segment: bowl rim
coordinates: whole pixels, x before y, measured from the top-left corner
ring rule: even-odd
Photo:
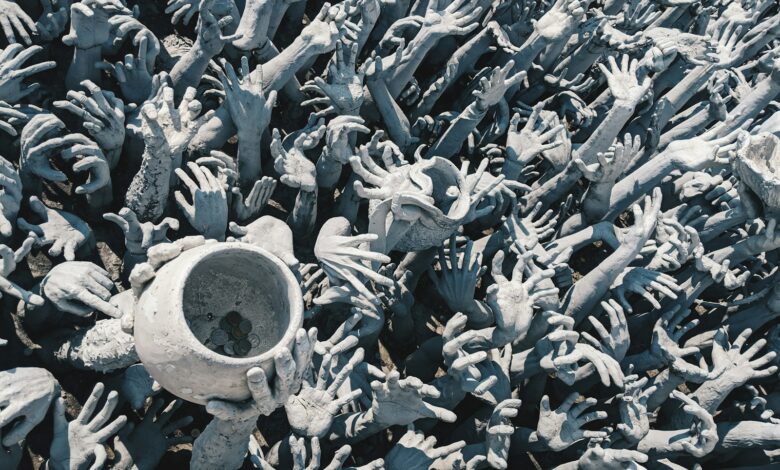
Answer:
[[[182,313],[177,319],[186,331],[185,335],[194,345],[195,353],[216,359],[225,365],[234,366],[260,366],[268,361],[273,359],[278,352],[280,345],[293,344],[298,330],[301,326],[303,321],[303,297],[297,280],[289,267],[276,256],[266,250],[251,244],[240,242],[222,242],[220,243],[206,244],[193,249],[182,270],[187,274],[183,276],[175,283],[176,294],[175,303]],[[282,338],[269,349],[258,355],[240,358],[236,358],[217,353],[204,345],[195,335],[187,323],[184,313],[183,298],[185,285],[192,271],[198,264],[215,255],[226,251],[253,252],[273,264],[283,276],[285,284],[287,288],[285,293],[290,299],[290,308],[288,325]]]

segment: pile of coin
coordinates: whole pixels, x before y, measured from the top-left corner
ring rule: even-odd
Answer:
[[[219,322],[219,326],[214,328],[210,335],[210,341],[215,348],[215,351],[233,357],[243,357],[247,355],[252,348],[258,346],[260,341],[257,335],[251,333],[252,329],[252,323],[238,312],[234,311],[229,311]]]

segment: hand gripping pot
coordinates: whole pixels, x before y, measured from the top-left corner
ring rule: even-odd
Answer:
[[[174,395],[192,402],[204,404],[211,399],[242,401],[251,397],[245,373],[254,366],[262,367],[269,377],[273,375],[273,356],[283,347],[291,348],[297,331],[303,324],[303,302],[299,285],[294,275],[280,259],[266,251],[250,244],[228,242],[205,245],[186,251],[162,267],[141,295],[135,310],[134,336],[138,355],[153,378]],[[246,357],[233,357],[223,354],[211,339],[212,333],[225,322],[229,312],[235,319],[236,313],[251,323],[251,332],[257,336]]]

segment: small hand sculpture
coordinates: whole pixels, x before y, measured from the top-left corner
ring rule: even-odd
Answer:
[[[588,398],[579,403],[575,404],[579,397],[578,393],[574,392],[569,395],[555,411],[551,409],[548,395],[543,396],[540,405],[540,415],[536,433],[541,441],[551,450],[558,452],[563,450],[580,440],[586,438],[603,438],[607,436],[607,432],[582,430],[582,426],[594,420],[607,418],[606,411],[594,411],[586,413],[586,410],[597,403],[596,398]]]
[[[364,94],[363,80],[366,71],[362,69],[356,72],[358,45],[354,43],[347,49],[342,42],[337,42],[334,57],[329,64],[327,82],[320,77],[316,77],[301,88],[302,91],[319,93],[324,96],[308,100],[301,104],[305,106],[312,105],[326,105],[326,108],[316,113],[319,118],[333,112],[340,116],[358,115],[363,102]]]
[[[163,387],[152,378],[143,365],[139,363],[131,366],[125,369],[122,379],[120,390],[122,397],[127,400],[132,408],[136,410],[141,410],[144,406],[148,398],[161,391]]]
[[[43,8],[43,12],[35,24],[35,29],[39,38],[45,42],[50,42],[60,37],[67,27],[69,19],[69,10],[66,5],[59,5],[56,0],[44,0],[40,2]],[[56,11],[54,9],[59,6]]]
[[[179,220],[168,217],[162,220],[158,225],[151,222],[140,222],[134,212],[128,208],[124,207],[117,214],[113,213],[107,213],[103,215],[103,218],[116,224],[122,231],[125,237],[125,248],[131,253],[135,255],[140,255],[145,257],[146,253],[151,247],[161,243],[169,242],[167,230],[179,230]]]
[[[640,379],[638,375],[630,375],[625,378],[625,388],[623,393],[617,395],[616,398],[620,399],[619,409],[622,422],[617,425],[617,429],[623,436],[627,440],[631,443],[638,443],[650,430],[649,413],[647,409],[647,401],[652,394],[657,390],[656,386],[645,387],[648,381],[647,376]]]
[[[683,410],[687,413],[693,416],[695,420],[689,431],[683,433],[672,442],[670,450],[679,452],[684,451],[695,457],[703,457],[711,452],[719,440],[716,426],[712,415],[703,408],[694,400],[678,390],[673,390],[671,396],[683,402],[684,403]]]
[[[122,415],[108,423],[118,402],[118,394],[114,390],[109,393],[102,408],[96,412],[97,406],[104,391],[103,383],[97,383],[75,420],[68,422],[65,413],[65,399],[59,398],[55,401],[54,410],[54,431],[50,451],[49,467],[55,470],[71,470],[85,468],[94,460],[94,468],[101,468],[100,460],[106,457],[103,444],[120,430],[127,422],[126,416]]]
[[[52,61],[43,62],[23,68],[23,64],[34,55],[41,51],[42,47],[37,45],[26,48],[19,44],[10,44],[4,49],[0,51],[0,100],[13,104],[18,102],[32,93],[40,87],[40,82],[29,85],[24,85],[23,81],[32,75],[51,69],[56,66],[56,62]],[[1,15],[5,14],[5,9],[0,7]]]
[[[10,275],[14,272],[17,266],[29,253],[37,238],[32,231],[25,240],[20,248],[14,251],[5,245],[0,244],[0,258],[2,261],[2,269],[0,269],[0,291],[21,300],[27,304],[38,306],[44,305],[44,299],[38,295],[28,291],[8,279]]]
[[[648,456],[641,452],[633,450],[604,448],[597,442],[592,444],[590,442],[587,450],[577,462],[577,468],[584,470],[620,470],[629,468],[633,468],[638,470],[644,468],[640,464],[648,462]]]
[[[467,241],[460,263],[456,243],[456,237],[453,233],[449,245],[449,265],[443,247],[439,248],[439,256],[440,276],[436,275],[432,268],[429,268],[429,277],[433,282],[439,294],[445,301],[452,312],[462,312],[467,313],[475,311],[475,301],[474,296],[477,283],[486,268],[481,266],[481,252],[472,258],[473,241]]]
[[[442,334],[443,345],[442,353],[448,374],[457,380],[462,390],[467,393],[471,393],[477,396],[484,394],[499,381],[497,375],[487,376],[476,365],[488,359],[487,351],[467,352],[465,348],[477,335],[475,330],[465,331],[467,318],[464,314],[459,312],[454,315],[448,321]]]
[[[152,58],[152,68],[148,66],[150,58],[154,55],[149,50],[149,41],[147,37],[143,35],[138,42],[138,51],[136,55],[126,54],[123,61],[121,60],[113,64],[106,62],[100,62],[95,64],[96,68],[106,71],[114,77],[118,83],[123,96],[129,103],[139,104],[143,103],[150,95],[152,88],[152,75],[154,58]]]
[[[171,402],[163,409],[165,401],[161,398],[154,401],[146,411],[140,423],[127,423],[114,440],[115,460],[115,468],[123,469],[152,470],[158,467],[160,461],[168,449],[175,445],[191,443],[193,438],[187,435],[177,437],[171,436],[174,432],[189,425],[194,420],[190,415],[172,421],[173,416],[182,404],[182,400],[175,400]]]
[[[370,293],[360,279],[361,276],[381,285],[392,286],[392,281],[364,264],[365,262],[386,263],[390,262],[390,257],[374,252],[361,245],[370,243],[378,238],[376,234],[366,234],[349,236],[350,226],[349,222],[342,218],[332,218],[325,223],[321,229],[314,248],[315,255],[332,284],[348,283],[358,292],[365,295],[368,300],[377,297]]]
[[[69,33],[61,39],[64,44],[86,50],[102,45],[110,39],[110,26],[109,19],[114,15],[119,14],[130,15],[131,11],[125,7],[120,0],[85,0],[71,4],[71,24]]]
[[[187,162],[188,167],[198,183],[196,184],[184,170],[176,168],[175,173],[190,191],[192,198],[192,204],[188,202],[180,191],[175,192],[176,202],[192,226],[207,239],[224,240],[228,219],[228,209],[226,192],[222,184],[211,172],[208,168],[196,164],[192,162]]]
[[[634,105],[638,104],[643,99],[650,89],[652,82],[651,78],[645,77],[639,84],[639,78],[637,74],[639,62],[635,59],[631,59],[627,54],[622,56],[620,67],[613,56],[608,57],[610,68],[609,70],[604,64],[598,64],[602,72],[605,76],[611,93],[616,101],[627,103]]]
[[[666,311],[654,326],[651,347],[651,352],[656,356],[671,364],[673,369],[676,373],[681,374],[688,380],[695,379],[695,382],[699,383],[710,378],[710,371],[685,361],[683,357],[700,352],[697,347],[681,347],[679,343],[682,337],[689,331],[698,325],[699,319],[694,319],[678,329],[683,320],[691,313],[678,307]]]
[[[680,288],[675,279],[669,275],[649,269],[638,267],[629,267],[620,274],[611,285],[615,296],[625,310],[632,314],[633,308],[627,299],[627,293],[633,293],[638,294],[649,302],[655,309],[660,309],[661,305],[653,295],[652,291],[656,291],[662,294],[669,299],[677,299]]]
[[[338,366],[340,351],[329,352],[323,356],[315,386],[308,385],[305,381],[300,391],[289,398],[284,406],[291,428],[299,435],[317,438],[325,435],[330,428],[333,420],[343,407],[355,401],[361,395],[361,390],[354,390],[342,397],[338,398],[337,393],[354,369],[363,359],[363,350],[359,348],[354,352],[345,365]]]
[[[22,196],[22,183],[19,175],[12,163],[0,156],[0,236],[7,238],[11,236],[13,232],[13,227],[12,223],[16,218],[21,204]]]
[[[371,385],[374,395],[371,407],[371,411],[376,422],[386,426],[410,424],[420,418],[435,418],[447,422],[455,422],[457,416],[451,411],[425,402],[423,398],[438,398],[441,394],[436,388],[425,384],[415,377],[400,378],[398,371],[393,371],[388,374],[385,382],[373,381]]]
[[[589,316],[588,319],[600,338],[600,341],[596,339],[587,332],[583,331],[580,336],[596,348],[609,355],[619,362],[625,357],[630,345],[630,339],[627,321],[623,309],[613,298],[607,302],[601,301],[601,306],[607,314],[609,318],[609,331],[593,316]]]
[[[46,207],[36,196],[31,196],[29,200],[31,209],[43,220],[37,224],[31,224],[21,217],[16,221],[23,230],[34,232],[37,237],[35,247],[52,245],[48,252],[50,256],[56,257],[62,254],[67,261],[75,261],[75,253],[78,248],[93,239],[92,232],[86,222],[71,213]]]
[[[251,136],[255,134],[258,138],[267,127],[270,121],[273,108],[276,102],[277,94],[275,90],[269,91],[267,98],[264,93],[263,82],[262,66],[258,66],[257,73],[250,73],[248,60],[245,55],[241,61],[241,79],[237,76],[235,71],[229,63],[223,60],[222,65],[224,72],[220,68],[217,71],[225,93],[225,104],[236,127],[240,136]],[[259,162],[244,161],[243,154],[239,154],[238,168],[240,180],[243,184],[257,178],[260,174]]]
[[[88,262],[67,261],[56,265],[46,276],[41,283],[41,290],[44,296],[49,300],[60,310],[79,316],[88,316],[95,310],[114,318],[119,318],[123,315],[120,310],[109,302],[114,285],[107,272],[95,264]]]
[[[274,158],[274,167],[280,175],[280,181],[286,185],[307,192],[312,192],[316,190],[316,172],[314,163],[307,159],[304,152],[315,147],[325,134],[326,128],[324,124],[312,129],[307,129],[295,138],[292,149],[284,150],[278,129],[274,129],[272,137],[271,153]]]
[[[443,459],[451,455],[465,447],[465,441],[459,441],[449,445],[436,448],[436,438],[432,436],[426,437],[424,433],[411,429],[406,432],[392,449],[387,454],[384,459],[385,460],[386,468],[395,470],[406,469],[418,469],[431,468],[431,465],[438,459]]]
[[[551,278],[554,274],[554,270],[549,269],[535,273],[523,281],[523,273],[527,263],[531,262],[531,253],[527,253],[519,257],[514,267],[511,281],[504,276],[503,272],[504,252],[498,252],[493,259],[492,275],[496,282],[488,288],[486,299],[492,310],[496,321],[496,328],[499,336],[495,345],[500,346],[524,338],[528,331],[533,315],[533,305],[540,298],[557,293],[557,289],[548,289],[541,286],[543,280]]]
[[[514,67],[514,61],[510,60],[501,67],[495,67],[490,73],[489,78],[483,76],[480,80],[481,90],[474,91],[473,93],[476,98],[477,107],[483,110],[486,110],[500,102],[508,89],[520,83],[526,77],[526,72],[522,71],[517,73],[510,77],[509,76]]]
[[[517,416],[521,401],[516,399],[507,399],[498,404],[494,409],[486,429],[487,463],[497,469],[503,469],[507,468],[508,462],[509,449],[511,441],[511,437],[515,430],[514,427],[509,420]]]
[[[110,164],[102,149],[94,142],[81,134],[72,134],[67,137],[71,142],[71,146],[62,150],[61,155],[64,161],[76,160],[72,167],[73,171],[77,173],[84,172],[88,172],[87,180],[84,184],[77,186],[74,190],[74,194],[92,194],[104,188],[111,188]],[[107,199],[103,199],[106,203],[111,202]]]
[[[231,189],[233,210],[238,220],[245,221],[256,218],[267,204],[273,194],[277,184],[277,180],[269,176],[265,176],[255,182],[245,200],[239,187],[234,187]]]
[[[308,331],[301,329],[296,333],[295,345],[292,352],[286,348],[282,348],[274,357],[274,366],[275,374],[271,383],[263,369],[259,367],[251,368],[247,373],[247,383],[253,399],[248,403],[234,403],[217,400],[212,400],[207,403],[206,409],[209,413],[222,420],[228,421],[235,420],[256,420],[259,415],[268,416],[277,409],[285,405],[290,397],[298,393],[306,370],[310,367],[310,363],[316,341],[317,329],[313,328]]]
[[[52,401],[59,392],[60,388],[59,384],[52,374],[43,368],[21,367],[0,372],[0,425],[3,429],[2,444],[6,448],[15,445],[24,439],[45,417]]]
[[[549,121],[540,118],[541,106],[535,106],[523,129],[519,128],[521,117],[520,113],[515,113],[511,119],[507,134],[506,147],[506,153],[507,157],[505,165],[512,164],[521,168],[527,164],[535,157],[543,152],[557,147],[564,142],[558,140],[550,142],[556,135],[562,132],[565,127],[561,124],[551,126]]]
[[[90,97],[80,91],[71,91],[67,92],[68,101],[57,101],[53,103],[56,107],[69,111],[83,120],[83,125],[105,152],[121,149],[125,138],[125,126],[124,103],[111,92],[101,90],[96,84],[89,80],[84,80],[81,85],[89,91]]]
[[[30,45],[32,42],[28,29],[34,34],[38,32],[35,24],[27,13],[15,2],[8,0],[2,0],[0,3],[0,25],[9,45],[17,42],[14,28],[25,44]]]

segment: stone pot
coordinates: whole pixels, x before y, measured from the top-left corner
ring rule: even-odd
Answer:
[[[135,310],[134,336],[138,355],[151,376],[170,392],[183,399],[204,405],[210,399],[241,401],[251,398],[245,375],[250,368],[260,366],[270,378],[273,373],[273,356],[283,347],[292,348],[296,332],[303,323],[303,303],[301,290],[295,276],[279,258],[256,246],[237,242],[205,244],[184,252],[161,268],[154,279],[141,295]],[[243,357],[230,357],[213,339],[214,331],[224,325],[229,313],[235,318],[236,312],[251,324],[251,334],[256,335],[251,348]]]

